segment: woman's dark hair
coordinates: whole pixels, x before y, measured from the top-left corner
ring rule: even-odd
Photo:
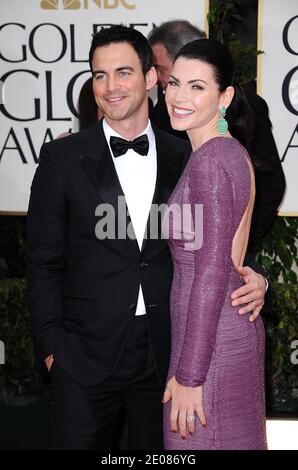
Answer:
[[[78,102],[78,107],[79,129],[80,131],[91,127],[98,122],[98,107],[94,97],[92,85],[93,80],[91,76],[83,85],[80,92]]]
[[[115,25],[108,28],[102,28],[100,31],[93,35],[93,39],[89,53],[89,65],[92,72],[92,61],[95,50],[98,47],[108,46],[113,43],[128,43],[136,52],[140,60],[144,77],[152,66],[153,62],[152,50],[145,36],[140,32],[135,29],[121,25]]]
[[[226,117],[231,135],[239,140],[244,147],[249,150],[254,124],[254,115],[250,107],[243,90],[240,86],[234,83],[234,65],[232,56],[227,46],[215,40],[207,39],[201,39],[190,42],[181,48],[175,57],[175,61],[180,57],[191,59],[196,59],[204,62],[212,66],[214,73],[215,80],[221,93],[229,86],[234,86],[235,93],[231,103],[227,110]]]

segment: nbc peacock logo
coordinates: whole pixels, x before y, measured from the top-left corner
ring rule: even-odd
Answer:
[[[103,9],[116,9],[121,5],[127,9],[135,9],[136,5],[131,3],[127,0],[41,0],[40,5],[42,9],[49,10],[59,10],[57,9],[69,10],[88,9],[90,4],[95,4],[98,8]]]
[[[51,10],[57,10],[62,7],[64,9],[80,9],[81,7],[81,2],[78,0],[42,0],[41,3],[41,7],[42,9]]]

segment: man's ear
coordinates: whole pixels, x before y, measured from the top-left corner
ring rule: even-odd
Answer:
[[[157,74],[156,70],[154,66],[152,66],[148,72],[146,74],[146,85],[147,91],[149,91],[156,85],[157,81]]]

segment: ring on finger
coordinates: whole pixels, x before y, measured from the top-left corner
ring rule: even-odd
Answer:
[[[191,423],[195,421],[195,416],[193,415],[187,415],[187,418],[186,419],[188,423]]]

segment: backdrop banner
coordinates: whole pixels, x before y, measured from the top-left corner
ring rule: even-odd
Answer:
[[[298,215],[298,90],[298,0],[259,0],[259,20],[258,49],[265,53],[258,55],[258,91],[268,103],[273,130],[286,178],[287,186],[286,194],[280,210],[280,215]]]
[[[205,30],[208,1],[204,0],[149,0],[9,0],[0,2],[0,169],[0,212],[27,212],[31,183],[38,161],[39,150],[42,144],[73,128],[79,91],[82,85],[90,75],[88,56],[92,34],[103,27],[121,23],[136,28],[146,35],[156,25],[168,20],[177,19],[185,19]]]

